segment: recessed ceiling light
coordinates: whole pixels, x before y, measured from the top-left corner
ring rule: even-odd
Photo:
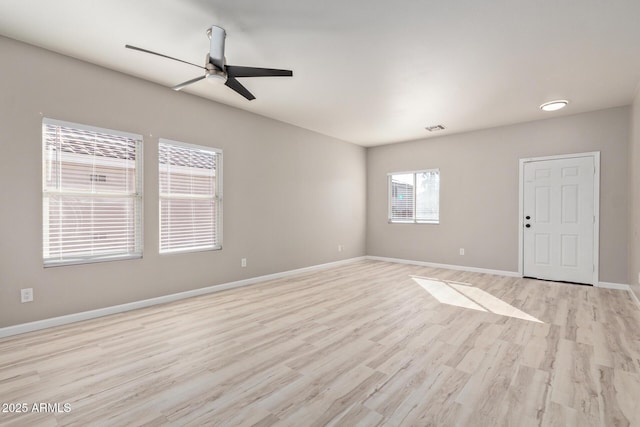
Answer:
[[[547,102],[541,105],[540,104],[540,109],[544,110],[545,111],[555,111],[563,108],[568,105],[568,101],[566,100],[556,100],[548,102]]]

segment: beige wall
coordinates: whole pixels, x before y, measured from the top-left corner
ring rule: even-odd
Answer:
[[[621,107],[606,110],[461,134],[371,148],[367,153],[367,254],[371,255],[509,271],[518,271],[518,179],[520,158],[593,151],[601,151],[600,281],[627,283],[627,150],[629,138],[629,107]],[[440,167],[441,179],[440,225],[387,224],[387,172],[417,170]],[[465,248],[465,256],[459,256],[459,248]]]
[[[629,258],[629,283],[636,296],[640,299],[640,207],[640,87],[638,88],[632,108],[632,114],[631,133],[629,149]]]
[[[365,245],[365,212],[366,149],[289,125],[228,107],[0,37],[2,76],[0,80],[0,198],[0,327],[99,308],[262,275],[364,255]],[[42,267],[41,116],[144,135],[144,259],[49,268]],[[159,137],[224,149],[224,247],[222,251],[160,256],[158,252],[158,187],[157,147]],[[20,288],[34,287],[35,302],[20,304]],[[248,268],[239,267],[242,256],[248,259]],[[336,251],[339,244],[345,245],[345,252]]]

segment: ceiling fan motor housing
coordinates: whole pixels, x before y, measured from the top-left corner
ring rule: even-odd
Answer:
[[[221,70],[215,65],[210,61],[210,54],[207,52],[205,60],[205,70],[206,68],[205,74],[206,78],[214,81],[224,83],[227,79],[227,73],[223,70]]]

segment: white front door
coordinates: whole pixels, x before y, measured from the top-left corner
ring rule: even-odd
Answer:
[[[523,276],[551,280],[593,284],[596,268],[594,254],[594,239],[596,219],[596,209],[594,193],[595,179],[595,156],[590,155],[581,157],[566,157],[555,159],[525,161],[523,173]]]

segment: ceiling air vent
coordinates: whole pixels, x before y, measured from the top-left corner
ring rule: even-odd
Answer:
[[[427,126],[425,129],[430,132],[438,131],[443,130],[446,128],[442,125],[435,125],[433,126]]]

